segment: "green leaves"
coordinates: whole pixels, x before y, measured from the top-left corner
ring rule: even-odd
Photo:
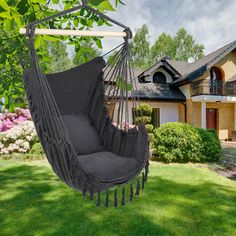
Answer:
[[[95,42],[98,48],[102,49],[102,45],[101,40],[102,39],[96,38]]]
[[[89,3],[95,6],[97,6],[103,2],[103,1],[107,1],[105,0],[89,0]]]
[[[16,106],[23,106],[25,103],[25,97],[22,79],[22,71],[19,60],[21,54],[28,56],[27,38],[19,35],[19,28],[25,26],[30,22],[50,16],[59,11],[78,6],[78,0],[52,0],[52,4],[46,4],[48,0],[0,0],[0,23],[2,30],[0,34],[0,98],[5,98],[5,108],[13,109]],[[61,37],[45,35],[43,36],[37,35],[35,38],[35,46],[39,60],[43,70],[52,72],[58,69],[62,70],[73,66],[73,63],[80,64],[89,60],[101,54],[100,50],[102,47],[101,38],[94,37],[90,38],[86,37]],[[55,19],[38,26],[43,28],[66,29],[76,28],[83,29],[90,29],[94,26],[101,26],[108,23],[104,19],[84,9]],[[89,0],[89,3],[101,12],[106,11],[114,10],[110,0]],[[68,51],[67,44],[76,48],[76,53],[71,57],[75,57],[74,61],[67,55]],[[60,10],[59,1],[64,8]],[[56,55],[53,60],[51,55]],[[123,86],[122,81],[119,86]],[[54,47],[50,44],[57,45]],[[67,43],[65,45],[63,41]]]
[[[115,11],[115,10],[109,1],[110,0],[89,0],[89,3],[95,6],[96,6],[97,9],[101,11],[107,11],[105,10],[111,11]]]
[[[124,91],[128,90],[126,91],[132,91],[132,85],[124,80],[122,77],[118,76],[117,75],[116,82],[116,88],[117,86],[120,90]]]
[[[104,1],[98,5],[97,8],[99,10],[104,11],[108,10],[109,11],[115,11],[115,10],[112,5],[111,5],[109,1]]]
[[[4,1],[6,0],[0,0],[0,7],[5,10],[5,11],[10,12],[10,8],[6,2]]]

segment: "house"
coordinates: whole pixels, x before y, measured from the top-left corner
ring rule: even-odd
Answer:
[[[166,122],[185,122],[197,127],[201,127],[205,129],[216,129],[221,140],[230,140],[232,137],[232,131],[236,129],[236,41],[231,43],[192,63],[171,60],[170,58],[164,58],[151,67],[139,74],[137,88],[134,93],[142,102],[149,103],[153,109],[152,121],[154,126],[157,127]]]

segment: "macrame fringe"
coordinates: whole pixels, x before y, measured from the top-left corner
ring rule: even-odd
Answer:
[[[82,193],[83,197],[86,197],[86,188],[83,188],[83,192]]]
[[[106,194],[105,207],[107,207],[108,209],[109,205],[109,189],[106,190]]]
[[[138,196],[140,195],[140,183],[138,178],[137,181],[137,182],[135,195]]]
[[[144,189],[145,181],[145,175],[143,171],[142,173],[142,191]]]
[[[101,204],[100,191],[98,191],[97,196],[97,205],[99,208]]]
[[[130,201],[133,201],[133,186],[131,182],[130,187]]]
[[[94,195],[92,187],[90,190],[90,200],[94,200]]]
[[[149,170],[149,161],[147,158],[147,162],[145,166],[145,183],[147,181]]]
[[[114,206],[115,208],[118,207],[118,202],[117,189],[115,189],[114,192]]]
[[[122,198],[121,205],[124,206],[125,204],[125,187],[123,187],[122,190]]]

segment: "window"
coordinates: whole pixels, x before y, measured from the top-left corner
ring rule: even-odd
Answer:
[[[160,127],[160,108],[153,108],[152,113],[152,123],[155,129],[156,128]]]
[[[164,73],[160,72],[156,72],[153,76],[153,83],[166,83],[166,77]]]
[[[215,66],[211,68],[210,73],[210,79],[211,83],[210,90],[210,94],[215,95],[222,95],[223,83],[222,84],[223,80],[223,73],[221,69],[222,68],[219,68]]]

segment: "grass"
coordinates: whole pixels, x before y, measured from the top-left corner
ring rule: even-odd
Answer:
[[[193,236],[224,235],[236,235],[236,183],[212,172],[206,168],[199,168],[195,165],[189,164],[172,164],[168,165],[156,163],[151,163],[151,173],[146,188],[138,198],[124,207],[114,208],[97,208],[93,202],[84,199],[80,194],[64,185],[55,175],[45,161],[24,162],[5,160],[0,160],[0,235],[15,235],[58,235],[91,235],[106,236],[125,235],[129,236],[154,235],[189,235]]]

